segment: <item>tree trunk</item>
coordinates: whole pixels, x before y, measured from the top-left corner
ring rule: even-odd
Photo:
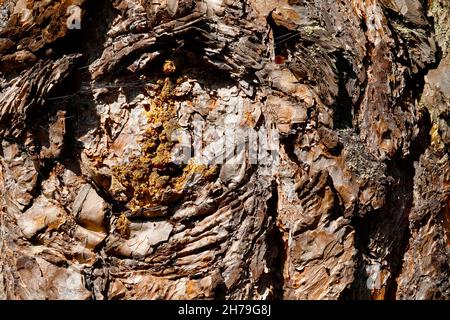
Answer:
[[[196,0],[0,0],[0,299],[450,299],[450,112],[450,2],[446,0]]]

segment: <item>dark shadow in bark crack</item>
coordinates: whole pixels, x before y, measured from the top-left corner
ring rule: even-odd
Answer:
[[[335,129],[340,129],[351,128],[353,125],[353,118],[354,114],[353,109],[353,103],[351,98],[346,88],[346,83],[351,79],[356,79],[356,74],[353,69],[353,67],[350,63],[345,57],[343,52],[338,52],[335,54],[336,58],[336,63],[337,73],[339,81],[339,91],[334,106],[334,125]]]
[[[394,182],[387,188],[385,205],[380,209],[366,213],[363,217],[355,216],[352,220],[352,224],[355,230],[355,246],[358,250],[357,257],[357,269],[355,273],[355,280],[351,287],[346,289],[342,296],[343,299],[371,299],[377,293],[367,287],[368,274],[366,269],[371,265],[371,261],[380,262],[384,261],[388,263],[380,268],[387,268],[391,276],[386,283],[384,299],[395,299],[397,286],[396,279],[401,271],[403,260],[410,239],[409,220],[409,214],[413,204],[414,170],[414,164],[430,145],[430,136],[431,122],[429,114],[425,111],[418,125],[421,129],[419,135],[412,143],[409,156],[403,157],[400,152],[387,163],[387,175],[391,177]],[[377,248],[382,250],[372,250]]]
[[[418,161],[420,157],[425,151],[431,143],[431,138],[429,134],[431,127],[431,120],[428,111],[424,110],[422,117],[418,125],[420,129],[418,137],[411,142],[410,153],[406,158],[394,159],[388,166],[388,170],[394,178],[398,179],[403,187],[403,190],[394,189],[390,194],[390,203],[392,203],[391,209],[394,213],[400,201],[404,206],[404,211],[397,219],[398,223],[402,225],[404,230],[403,237],[399,241],[387,259],[392,262],[391,273],[391,277],[386,290],[388,299],[396,299],[397,284],[396,279],[400,273],[402,268],[403,260],[405,254],[408,246],[410,237],[409,222],[409,216],[413,203],[413,194],[415,170],[414,163]]]
[[[287,256],[286,247],[282,238],[282,234],[277,226],[278,206],[278,185],[276,181],[272,181],[272,196],[267,202],[267,213],[271,220],[272,228],[267,237],[267,248],[272,251],[268,251],[266,258],[269,264],[270,271],[267,275],[267,280],[262,279],[262,281],[267,281],[271,283],[274,290],[271,299],[283,299],[284,291],[284,275],[283,277],[284,264]]]

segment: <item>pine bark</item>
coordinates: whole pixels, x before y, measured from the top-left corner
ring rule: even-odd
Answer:
[[[0,0],[0,299],[450,299],[450,2],[446,0],[151,0]]]

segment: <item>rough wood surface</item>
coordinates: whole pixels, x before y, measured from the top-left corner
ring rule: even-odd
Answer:
[[[446,0],[103,0],[0,0],[0,299],[450,299],[450,2]]]

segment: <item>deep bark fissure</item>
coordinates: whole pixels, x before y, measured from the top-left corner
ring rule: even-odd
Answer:
[[[431,121],[429,113],[425,110],[418,127],[421,128],[417,137],[412,143],[410,147],[410,154],[405,158],[392,160],[388,167],[388,171],[393,176],[398,178],[405,189],[404,193],[406,197],[404,204],[404,211],[400,216],[399,222],[404,225],[404,235],[397,248],[397,254],[394,249],[391,254],[392,268],[390,282],[387,287],[387,294],[390,299],[395,299],[398,287],[397,278],[401,272],[405,254],[411,237],[410,224],[409,217],[411,209],[414,205],[413,198],[415,170],[414,165],[429,146],[431,142],[430,136],[428,134],[431,129]],[[388,194],[396,194],[394,192]],[[394,204],[392,207],[395,208]]]
[[[334,128],[339,129],[352,128],[353,126],[354,111],[353,104],[352,100],[347,90],[346,86],[348,79],[355,79],[356,75],[351,65],[342,52],[337,52],[335,55],[337,60],[336,65],[339,82],[338,81],[339,90],[334,106]]]
[[[374,46],[367,36],[367,27],[365,19],[361,19],[360,24],[365,36],[365,54],[362,60],[362,64],[364,71],[365,75],[363,81],[360,86],[360,91],[359,96],[356,101],[353,105],[353,118],[352,120],[355,131],[358,135],[360,130],[359,125],[356,116],[358,115],[365,98],[369,84],[369,70],[372,64],[371,57],[372,59],[372,53],[374,49]]]
[[[367,249],[369,238],[368,226],[378,220],[377,212],[368,212],[364,217],[354,216],[351,220],[351,225],[355,233],[355,249],[357,250],[355,260],[354,281],[342,292],[341,297],[344,300],[368,300],[371,296],[371,292],[369,288],[367,288],[367,283],[369,275],[366,271],[366,266],[365,255],[370,255],[370,253]]]
[[[271,186],[272,190],[272,194],[270,198],[267,202],[267,214],[271,219],[271,231],[267,237],[267,247],[272,250],[276,250],[274,255],[271,251],[271,272],[267,275],[272,283],[274,290],[272,299],[282,299],[284,294],[284,278],[283,274],[284,270],[284,263],[286,259],[285,247],[286,247],[282,238],[282,234],[277,224],[278,214],[278,184],[274,179]]]
[[[355,281],[352,285],[343,295],[343,299],[371,299],[372,291],[366,286],[368,278],[366,271],[368,258],[378,261],[380,257],[368,250],[369,244],[373,239],[377,239],[374,235],[379,232],[387,232],[379,238],[381,242],[377,247],[382,252],[387,249],[389,253],[383,260],[389,262],[389,280],[386,284],[386,299],[395,299],[397,286],[396,280],[401,271],[404,257],[411,236],[409,228],[409,214],[413,204],[413,193],[415,169],[414,164],[429,146],[430,140],[428,133],[431,128],[431,123],[428,113],[424,112],[420,125],[421,131],[418,136],[413,142],[410,148],[411,154],[403,158],[400,153],[388,162],[387,175],[395,180],[388,188],[386,203],[382,209],[366,213],[363,217],[355,216],[351,222],[356,233],[355,240],[355,246],[358,251],[357,263],[358,267],[355,274]],[[386,229],[383,225],[395,226]],[[386,249],[380,245],[385,245]]]

